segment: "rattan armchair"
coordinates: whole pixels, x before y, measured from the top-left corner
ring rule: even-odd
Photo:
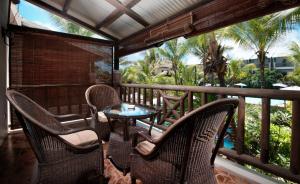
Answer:
[[[116,105],[121,103],[121,101],[117,92],[115,89],[107,85],[101,84],[98,85],[94,85],[89,87],[86,91],[85,95],[88,106],[92,115],[92,122],[99,133],[101,138],[106,141],[110,140],[109,139],[111,129],[112,130],[115,128],[113,124],[116,122],[112,122],[112,124],[109,124],[109,121],[102,111],[105,107],[113,105]]]
[[[161,184],[178,183],[199,184],[216,183],[213,170],[213,164],[226,130],[233,116],[235,109],[238,105],[238,100],[232,99],[222,99],[203,106],[189,113],[181,118],[168,128],[160,138],[155,140],[148,134],[142,131],[135,134],[133,142],[134,150],[133,154],[131,156],[131,173],[132,183],[135,183],[136,178],[141,179],[144,184]],[[216,143],[214,150],[213,148],[217,132],[220,132],[219,138]],[[141,142],[136,143],[141,138],[145,140]]]
[[[24,95],[13,90],[7,90],[6,95],[9,101],[16,113],[17,117],[20,122],[24,132],[35,154],[37,161],[32,181],[32,183],[75,184],[73,183],[98,183],[104,180],[103,174],[104,168],[103,151],[101,141],[94,130],[88,126],[75,129],[72,129],[67,126],[60,123],[57,119],[69,117],[68,116],[55,116]]]

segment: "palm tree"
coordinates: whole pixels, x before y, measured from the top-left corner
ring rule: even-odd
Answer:
[[[295,28],[295,25],[299,25],[300,23],[300,7],[295,7],[297,8],[294,8],[279,12],[279,13],[274,14],[274,19],[273,17],[272,21],[275,20],[280,22],[281,28],[283,31],[290,30]]]
[[[178,85],[179,83],[179,75],[178,71],[179,69],[179,65],[182,64],[182,59],[186,56],[188,52],[188,48],[186,43],[182,42],[181,43],[178,39],[174,39],[167,42],[160,48],[158,50],[160,54],[163,58],[172,62],[172,68],[175,85]]]
[[[290,81],[293,81],[296,85],[300,85],[300,45],[298,43],[294,42],[291,43],[290,49],[292,53],[290,57],[289,58],[288,57],[289,61],[293,62],[295,67],[294,66],[294,71],[289,73],[287,77]]]
[[[225,36],[232,39],[237,43],[247,48],[254,50],[257,56],[258,60],[260,64],[260,74],[261,88],[265,87],[264,67],[265,63],[265,59],[267,54],[269,50],[284,32],[284,31],[280,32],[281,28],[281,25],[279,21],[274,20],[272,16],[264,16],[264,17],[253,19],[249,21],[241,23],[228,27],[225,32]]]
[[[215,32],[211,32],[211,33],[204,34],[197,37],[192,38],[188,40],[188,44],[191,49],[191,52],[202,60],[204,75],[204,80],[206,80],[206,75],[210,73],[212,77],[215,72],[218,77],[220,85],[221,86],[225,86],[226,61],[227,61],[225,57],[223,56],[224,52],[227,48],[218,43],[216,34]],[[217,32],[218,35],[222,32]]]
[[[296,42],[292,42],[292,44],[290,46],[290,50],[292,53],[290,57],[288,58],[289,60],[290,61],[294,63],[295,67],[295,69],[300,67],[300,45]]]
[[[256,68],[255,64],[248,64],[243,66],[243,62],[240,60],[231,60],[228,64],[226,76],[228,82],[226,82],[230,85],[233,85],[240,82],[245,79],[249,77]]]
[[[90,37],[96,34],[82,27],[67,20],[55,15],[50,15],[50,17],[55,25],[61,29],[63,31],[67,33],[77,34],[78,35]]]
[[[204,34],[188,39],[187,43],[189,48],[190,48],[191,53],[198,57],[200,59],[203,66],[203,76],[205,82],[206,80],[206,73],[205,66],[208,55],[209,45],[209,38],[208,34]]]

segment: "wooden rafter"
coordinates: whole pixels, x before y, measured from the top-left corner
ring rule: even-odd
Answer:
[[[295,0],[291,1],[287,0],[279,0],[275,1],[271,0],[212,0],[203,5],[200,4],[192,9],[188,11],[184,11],[174,17],[142,30],[123,39],[118,44],[120,48],[116,55],[120,57],[153,47],[163,42],[177,37],[184,36],[189,37],[224,27],[230,25],[262,16],[295,7],[300,5],[300,0]],[[193,16],[191,25],[190,20],[182,21],[183,18],[189,15]],[[186,30],[187,25],[193,30]],[[177,27],[177,30],[172,30],[173,27]],[[150,34],[155,32],[158,34]]]
[[[120,17],[124,14],[126,14],[145,27],[149,26],[149,23],[146,21],[139,15],[131,9],[133,6],[137,4],[140,0],[127,0],[124,4],[124,5],[116,0],[105,0],[116,8],[109,16],[96,26],[97,29],[99,29],[102,27],[106,27],[111,24]]]
[[[36,5],[42,8],[60,16],[68,20],[75,22],[84,27],[94,32],[104,36],[105,37],[114,41],[118,41],[119,40],[115,37],[103,31],[99,30],[92,26],[70,15],[65,12],[54,7],[49,5],[46,3],[40,0],[25,0],[32,4]]]
[[[72,0],[66,0],[64,5],[63,8],[63,12],[66,13],[70,7]]]

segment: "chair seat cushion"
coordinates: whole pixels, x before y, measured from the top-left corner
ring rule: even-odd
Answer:
[[[90,145],[98,142],[98,138],[96,133],[94,131],[88,130],[84,130],[82,131],[70,134],[64,135],[60,135],[61,138],[73,145],[78,146]]]
[[[155,145],[151,143],[148,141],[143,141],[139,143],[138,143],[136,147],[141,153],[146,154],[151,152],[155,146]]]
[[[104,113],[100,111],[98,113],[98,121],[101,122],[107,123],[108,121],[108,120]]]

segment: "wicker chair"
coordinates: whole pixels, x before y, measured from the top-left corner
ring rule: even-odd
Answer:
[[[109,121],[102,111],[105,107],[112,105],[120,104],[122,102],[121,101],[118,94],[115,89],[107,85],[100,84],[98,85],[94,85],[89,87],[86,91],[85,95],[87,103],[90,109],[90,111],[92,115],[92,121],[97,131],[99,131],[100,136],[102,140],[107,141],[109,140],[110,132],[112,130],[117,128],[116,121],[112,122],[112,125],[109,124]]]
[[[232,119],[235,109],[238,104],[238,100],[232,99],[222,99],[203,106],[189,113],[170,126],[167,130],[160,138],[155,140],[148,134],[142,131],[135,134],[133,142],[134,147],[134,151],[131,157],[131,173],[132,183],[135,183],[136,178],[141,179],[144,184],[151,184],[184,183],[193,184],[216,183],[213,170],[213,163],[229,123]],[[221,129],[218,141],[216,143],[214,150],[213,147],[216,135],[221,126]],[[139,138],[144,138],[144,141],[137,143]]]
[[[76,129],[72,129],[67,126],[60,123],[58,119],[62,118],[63,119],[69,116],[76,116],[74,115],[55,116],[44,109],[36,103],[24,95],[13,90],[7,90],[6,95],[16,113],[17,117],[20,122],[24,132],[34,152],[37,159],[36,166],[32,180],[32,183],[50,183],[57,184],[62,183],[66,184],[81,183],[98,183],[105,178],[103,176],[104,168],[103,151],[101,141],[94,130],[88,126]]]

